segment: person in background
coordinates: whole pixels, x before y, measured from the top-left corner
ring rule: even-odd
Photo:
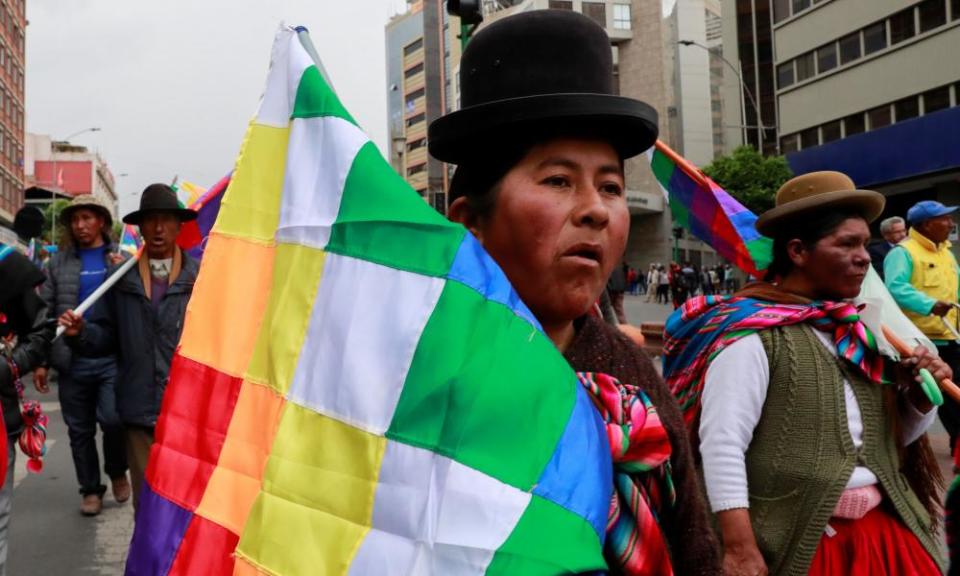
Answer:
[[[657,291],[659,283],[659,269],[657,263],[651,263],[647,272],[646,279],[646,297],[645,302],[653,302],[657,297]]]
[[[0,492],[0,576],[4,576],[8,552],[9,529],[14,487],[14,472],[18,439],[23,427],[19,397],[16,387],[19,380],[38,366],[45,360],[49,351],[49,344],[54,334],[54,325],[47,322],[47,310],[36,289],[44,280],[44,274],[31,260],[11,246],[0,243],[0,333],[0,402],[7,435],[6,472]]]
[[[624,306],[624,299],[625,293],[628,288],[626,270],[627,272],[627,264],[623,263],[614,268],[607,282],[607,290],[619,324],[626,324],[627,322]]]
[[[668,304],[670,301],[670,291],[672,275],[672,270],[675,264],[671,264],[671,270],[669,273],[664,265],[660,265],[658,273],[657,298],[657,303]]]
[[[862,322],[855,302],[869,267],[869,223],[881,213],[886,199],[880,193],[856,189],[851,179],[838,172],[812,172],[787,181],[776,195],[776,206],[758,217],[757,231],[773,239],[773,258],[766,281],[750,284],[732,298],[720,302],[694,301],[667,320],[665,373],[673,391],[689,407],[686,416],[698,433],[704,479],[723,539],[725,574],[904,576],[939,574],[942,557],[936,530],[942,478],[925,432],[936,416],[931,402],[920,385],[919,369],[927,368],[937,380],[953,377],[948,365],[919,345],[911,358],[896,362],[879,355],[871,328]]]
[[[98,422],[103,433],[102,440],[104,471],[111,480],[111,491],[118,504],[130,499],[131,489],[127,476],[127,462],[123,427],[117,411],[115,388],[117,371],[116,356],[111,353],[93,356],[73,352],[61,338],[53,344],[49,365],[58,373],[58,391],[62,414],[68,429],[71,450],[81,498],[80,512],[86,516],[95,516],[101,512],[106,487],[101,481],[96,440]],[[46,267],[47,280],[40,290],[52,321],[68,310],[74,309],[97,289],[107,277],[108,269],[124,260],[110,238],[113,222],[111,212],[101,200],[92,195],[76,196],[60,215],[68,227],[70,242],[51,258]],[[33,372],[36,389],[45,393],[48,389],[47,368],[42,367]]]
[[[883,280],[884,276],[884,260],[891,249],[905,239],[907,235],[906,223],[903,218],[897,216],[884,219],[881,223],[879,227],[882,237],[882,239],[872,241],[868,248],[871,258],[872,265]]]
[[[140,209],[125,216],[123,222],[138,226],[144,239],[144,253],[137,266],[132,267],[104,296],[93,309],[88,320],[69,309],[58,318],[64,328],[67,342],[74,351],[89,356],[116,354],[118,358],[117,407],[126,431],[127,458],[133,487],[134,507],[138,506],[145,471],[173,355],[181,334],[187,304],[191,295],[199,267],[199,263],[177,246],[176,239],[182,223],[196,218],[197,212],[179,207],[174,190],[165,184],[152,184],[142,191]]]
[[[958,327],[958,291],[960,287],[957,262],[950,248],[949,235],[954,224],[953,213],[959,208],[934,201],[920,201],[908,210],[907,217],[910,227],[907,238],[890,250],[884,261],[885,283],[890,293],[906,316],[936,345],[940,357],[960,374],[960,345],[955,332]],[[951,447],[955,446],[960,435],[960,405],[947,395],[939,410],[939,417],[949,435]]]

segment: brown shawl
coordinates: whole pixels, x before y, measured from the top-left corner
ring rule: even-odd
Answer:
[[[642,387],[651,399],[668,433],[673,451],[671,461],[677,496],[677,503],[672,516],[661,518],[661,524],[667,539],[676,576],[701,575],[720,575],[722,571],[718,541],[713,531],[704,494],[693,461],[690,443],[681,413],[673,397],[647,354],[615,329],[597,318],[589,317],[578,319],[576,336],[564,355],[574,370],[606,373],[624,382]]]

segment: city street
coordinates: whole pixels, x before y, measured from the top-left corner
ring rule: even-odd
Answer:
[[[66,428],[60,412],[56,386],[52,384],[50,394],[40,395],[32,388],[32,378],[26,378],[28,396],[41,399],[44,411],[49,415],[47,450],[43,471],[38,475],[27,473],[26,458],[18,451],[15,471],[13,513],[11,522],[7,576],[43,574],[109,576],[122,575],[133,524],[132,500],[122,505],[115,503],[108,489],[102,514],[89,518],[81,516],[79,509],[80,502]]]

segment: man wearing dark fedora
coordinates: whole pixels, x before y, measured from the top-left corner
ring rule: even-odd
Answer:
[[[144,239],[144,251],[137,266],[130,269],[94,308],[88,320],[69,310],[59,317],[70,347],[90,353],[117,353],[119,360],[117,403],[120,417],[126,429],[127,453],[133,486],[134,506],[138,505],[140,491],[174,351],[179,340],[186,309],[199,268],[199,263],[177,246],[176,239],[182,223],[197,218],[197,212],[180,207],[173,188],[163,184],[152,184],[143,191],[139,210],[124,216],[123,222],[138,226]]]
[[[56,340],[52,347],[49,364],[58,374],[58,394],[63,418],[68,428],[73,459],[81,496],[81,514],[94,516],[100,513],[106,486],[101,483],[96,438],[98,421],[103,432],[102,442],[105,473],[110,477],[112,492],[116,501],[121,504],[129,499],[131,490],[127,475],[127,463],[123,427],[117,413],[115,387],[117,370],[116,357],[113,353],[91,355],[73,353],[64,340]],[[106,279],[109,268],[123,260],[110,236],[113,223],[111,212],[103,201],[92,195],[76,196],[61,213],[62,219],[69,232],[70,241],[50,259],[46,267],[47,281],[41,286],[41,295],[47,306],[49,316],[53,321],[68,310],[74,309],[97,289]],[[38,391],[47,392],[47,368],[38,368],[34,373],[34,383]]]

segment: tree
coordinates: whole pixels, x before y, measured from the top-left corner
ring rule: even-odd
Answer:
[[[63,210],[71,203],[67,200],[58,199],[50,204],[43,210],[45,219],[42,237],[48,244],[58,244],[65,236],[67,223],[63,222],[61,215]],[[51,234],[51,228],[53,224],[53,216],[56,215],[56,224],[57,230],[55,234]]]
[[[773,207],[777,190],[793,176],[784,156],[774,156],[764,157],[756,150],[749,146],[740,146],[731,155],[718,157],[702,171],[754,213],[759,214]]]

